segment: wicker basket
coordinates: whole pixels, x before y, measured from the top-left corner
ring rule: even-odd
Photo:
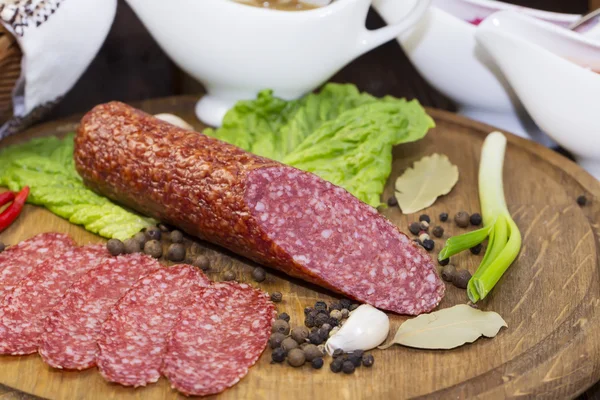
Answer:
[[[22,53],[14,37],[0,24],[0,125],[7,121],[12,115],[12,91],[21,73],[21,65]]]

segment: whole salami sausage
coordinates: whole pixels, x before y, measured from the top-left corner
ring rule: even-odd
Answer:
[[[429,255],[374,209],[344,190],[314,175],[244,151],[234,146],[192,131],[181,129],[121,103],[112,102],[96,107],[83,117],[75,142],[75,158],[76,168],[88,186],[104,195],[145,214],[179,227],[191,234],[229,249],[260,263],[383,309],[405,314],[418,314],[435,308],[443,296],[445,288]]]

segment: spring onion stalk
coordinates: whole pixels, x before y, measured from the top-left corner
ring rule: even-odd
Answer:
[[[484,227],[478,230],[450,238],[439,255],[439,259],[443,260],[462,251],[469,249],[489,238],[485,255],[477,270],[468,283],[467,292],[471,301],[476,302],[486,297],[516,258],[521,248],[521,235],[507,208],[504,194],[502,172],[507,139],[500,132],[493,132],[486,137],[482,148],[479,175],[479,193]]]

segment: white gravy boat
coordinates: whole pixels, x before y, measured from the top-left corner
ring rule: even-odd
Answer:
[[[547,145],[552,144],[527,115],[519,101],[504,78],[488,55],[478,47],[475,40],[476,24],[498,10],[512,10],[546,20],[565,27],[578,20],[580,15],[554,13],[516,6],[498,1],[482,0],[432,0],[432,6],[421,21],[412,29],[399,36],[398,40],[411,61],[430,84],[457,103],[459,113],[473,119],[481,121],[522,136],[533,139]],[[419,0],[374,0],[373,5],[386,22],[392,23],[402,18]]]
[[[552,24],[509,11],[495,13],[477,28],[476,39],[490,54],[511,85],[534,120],[546,133],[576,156],[579,163],[593,175],[600,180],[600,42]]]
[[[254,98],[260,90],[273,88],[275,95],[287,99],[295,99],[316,88],[356,57],[394,38],[414,25],[424,14],[431,0],[420,0],[398,21],[392,25],[373,31],[365,29],[365,19],[372,0],[335,0],[328,6],[306,11],[279,11],[240,4],[230,0],[160,0],[126,0],[165,52],[185,71],[205,85],[208,94],[196,105],[197,116],[208,125],[219,126],[225,113],[237,100]]]

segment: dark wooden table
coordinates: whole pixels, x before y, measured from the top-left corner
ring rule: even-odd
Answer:
[[[202,90],[200,85],[177,68],[157,45],[146,30],[123,0],[119,0],[119,6],[116,19],[106,42],[89,68],[77,84],[61,103],[45,120],[50,120],[85,111],[99,103],[111,100],[131,101],[181,94],[197,93]],[[379,96],[390,94],[399,97],[417,98],[423,105],[449,110],[455,109],[452,102],[432,88],[418,73],[410,63],[398,44],[394,41],[380,47],[356,60],[339,72],[332,80],[338,82],[351,82],[356,84],[360,89]],[[591,9],[600,7],[600,0],[512,0],[511,3],[559,12],[584,13]],[[583,395],[580,399],[600,399],[600,382]],[[368,28],[376,28],[384,24],[376,13],[370,12],[367,23]],[[0,390],[0,398],[18,398],[16,394],[4,394]]]

